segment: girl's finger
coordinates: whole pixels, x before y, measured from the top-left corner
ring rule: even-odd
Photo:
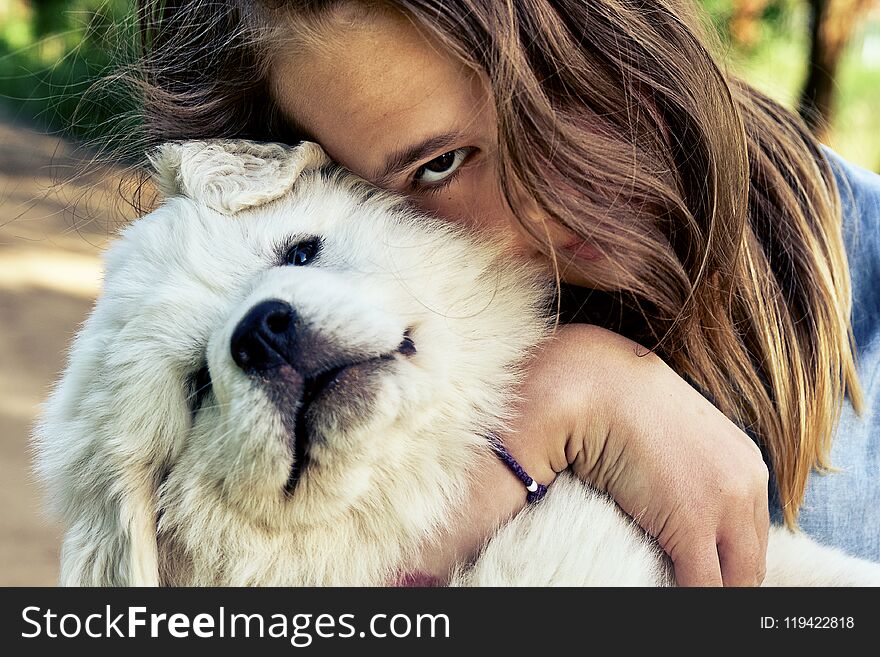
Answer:
[[[700,543],[692,543],[682,552],[675,555],[673,559],[677,584],[684,587],[717,587],[723,585],[719,556],[715,542],[704,541]]]

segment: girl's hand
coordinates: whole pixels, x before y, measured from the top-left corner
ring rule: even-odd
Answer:
[[[531,475],[545,484],[566,467],[607,493],[656,540],[674,561],[677,583],[684,586],[758,586],[764,578],[769,520],[767,496],[768,472],[757,447],[740,429],[660,359],[624,337],[594,326],[570,325],[563,327],[535,360],[525,386],[519,424],[514,435],[504,437],[508,449]]]
[[[579,476],[605,491],[650,534],[655,536],[673,561],[679,586],[758,585],[764,578],[769,518],[767,502],[768,472],[756,445],[708,401],[653,354],[625,338],[595,326],[571,325],[560,328],[553,339],[534,357],[520,393],[522,399],[514,432],[503,437],[506,447],[532,477],[546,485],[569,466]],[[471,560],[495,527],[525,505],[525,488],[498,459],[486,469],[470,494],[470,502],[453,522],[454,533],[424,548],[419,569],[444,579],[454,563]]]

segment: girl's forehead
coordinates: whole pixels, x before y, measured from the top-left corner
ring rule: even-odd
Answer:
[[[495,124],[487,87],[483,79],[415,27],[407,17],[382,11],[355,22],[339,23],[329,22],[322,30],[320,44],[282,46],[274,57],[270,75],[275,100],[283,112],[313,140],[321,144],[330,156],[366,179],[378,182],[389,155],[440,134],[458,133],[475,141],[495,135]]]

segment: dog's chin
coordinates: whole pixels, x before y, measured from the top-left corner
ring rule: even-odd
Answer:
[[[373,412],[383,376],[388,374],[389,364],[395,357],[389,354],[332,368],[313,378],[303,381],[292,429],[292,463],[288,480],[285,487],[288,494],[293,494],[304,473],[315,467],[309,456],[311,447],[317,443],[342,449],[343,445],[335,446],[327,444],[334,438],[347,434],[368,423]]]

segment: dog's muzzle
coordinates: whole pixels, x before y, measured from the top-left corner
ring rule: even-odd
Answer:
[[[395,351],[378,355],[353,352],[344,345],[334,343],[326,334],[309,326],[286,301],[275,299],[258,302],[247,312],[234,329],[230,342],[231,358],[243,372],[256,380],[263,386],[278,410],[293,440],[292,447],[294,459],[288,489],[292,491],[303,469],[309,442],[314,439],[309,428],[314,423],[315,407],[337,407],[346,405],[348,397],[361,400],[366,397],[363,386],[370,386],[370,375],[384,361],[393,360],[398,354],[408,358],[417,352],[408,330]]]

